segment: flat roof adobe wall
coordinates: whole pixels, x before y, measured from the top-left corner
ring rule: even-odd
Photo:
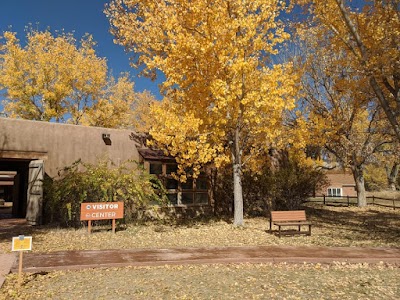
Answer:
[[[85,162],[95,163],[101,158],[107,157],[117,165],[129,159],[139,161],[139,155],[134,143],[129,136],[133,130],[126,130],[84,126],[16,119],[4,118],[0,118],[0,159],[4,158],[13,159],[44,159],[45,163],[45,170],[48,175],[53,177],[57,175],[58,170],[70,165],[77,160],[80,159]],[[106,144],[102,137],[103,134],[109,134],[111,143]]]

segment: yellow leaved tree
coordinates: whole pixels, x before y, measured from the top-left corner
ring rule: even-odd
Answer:
[[[27,31],[26,45],[22,47],[14,32],[5,32],[2,37],[4,42],[0,45],[0,87],[6,91],[4,103],[4,114],[8,116],[34,120],[64,122],[79,124],[110,127],[120,127],[133,126],[129,120],[133,113],[132,108],[137,98],[128,75],[123,73],[117,80],[107,75],[108,70],[105,59],[97,56],[94,49],[95,43],[90,35],[85,35],[78,43],[71,33],[59,33],[54,35],[49,31],[39,31],[31,29]]]
[[[234,187],[234,225],[243,225],[243,200],[241,180],[243,167],[265,149],[277,144],[283,132],[282,126],[285,110],[294,108],[295,78],[290,64],[273,64],[272,57],[278,53],[278,46],[289,38],[279,17],[280,13],[286,10],[284,1],[262,0],[218,0],[214,1],[202,0],[191,1],[181,0],[113,0],[105,10],[111,24],[111,30],[117,41],[132,53],[134,66],[143,66],[143,73],[153,78],[160,72],[166,77],[161,86],[161,91],[167,97],[166,103],[153,109],[158,119],[163,120],[163,125],[157,125],[150,131],[159,146],[173,154],[177,154],[177,160],[184,166],[192,165],[196,168],[201,164],[214,161],[218,164],[225,162],[232,164]]]
[[[14,32],[4,32],[4,42],[1,46],[1,60],[0,85],[7,90],[5,105],[5,112],[11,117],[21,117],[27,119],[48,121],[53,120],[61,122],[68,118],[74,123],[78,123],[82,113],[87,107],[88,98],[94,99],[99,95],[100,89],[106,82],[106,64],[105,60],[97,57],[93,49],[94,43],[90,36],[85,36],[77,48],[75,38],[70,34],[61,34],[55,37],[48,31],[41,32],[32,30],[28,32],[26,46],[22,47]],[[71,116],[66,117],[67,113]]]
[[[384,130],[387,125],[387,120],[382,117],[382,110],[375,102],[375,95],[366,79],[358,75],[357,62],[348,58],[345,51],[338,51],[329,47],[329,37],[318,36],[318,29],[313,28],[306,31],[299,30],[301,38],[299,55],[296,64],[302,74],[301,86],[302,88],[301,97],[303,113],[308,122],[308,128],[311,138],[312,145],[322,147],[323,151],[343,168],[351,170],[356,186],[358,205],[362,207],[367,205],[364,181],[364,174],[367,164],[375,162],[378,154],[386,149],[392,142],[392,137]]]
[[[81,124],[85,125],[112,128],[131,128],[138,132],[148,131],[152,120],[149,120],[151,104],[156,101],[153,95],[149,91],[139,92],[134,92],[134,83],[129,78],[129,74],[125,73],[116,80],[111,76],[106,84],[101,91],[97,100],[87,112],[82,117]]]
[[[359,1],[343,0],[296,0],[300,4],[305,5],[308,15],[312,19],[308,22],[303,22],[302,27],[308,30],[312,27],[316,29],[321,40],[328,38],[330,43],[323,45],[338,53],[345,52],[346,59],[353,62],[352,67],[357,79],[362,78],[368,83],[375,96],[375,100],[382,108],[397,139],[400,140],[400,26],[399,0],[383,0]]]

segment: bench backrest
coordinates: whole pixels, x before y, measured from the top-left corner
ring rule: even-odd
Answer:
[[[296,210],[292,211],[271,211],[271,221],[306,221],[306,215],[304,210]]]

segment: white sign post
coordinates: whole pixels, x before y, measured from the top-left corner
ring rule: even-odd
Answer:
[[[19,263],[18,282],[20,286],[22,282],[22,273],[23,257],[23,253],[24,251],[28,251],[32,249],[32,237],[30,236],[19,235],[18,237],[13,237],[12,240],[12,251],[18,251],[20,252],[19,259]]]

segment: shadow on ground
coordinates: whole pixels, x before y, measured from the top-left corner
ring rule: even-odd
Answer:
[[[11,246],[12,237],[15,237],[21,235],[29,236],[34,234],[36,235],[48,232],[49,229],[54,227],[44,225],[46,226],[33,226],[29,225],[25,219],[21,218],[0,218],[0,243],[9,241]],[[38,240],[38,237],[35,239]]]
[[[371,206],[366,210],[361,209],[357,211],[353,209],[345,208],[339,208],[331,209],[325,206],[307,206],[305,208],[310,219],[317,227],[324,228],[338,228],[356,233],[353,237],[354,239],[365,240],[369,240],[374,239],[374,236],[385,242],[392,242],[396,239],[400,239],[400,215],[397,211],[382,210]]]

